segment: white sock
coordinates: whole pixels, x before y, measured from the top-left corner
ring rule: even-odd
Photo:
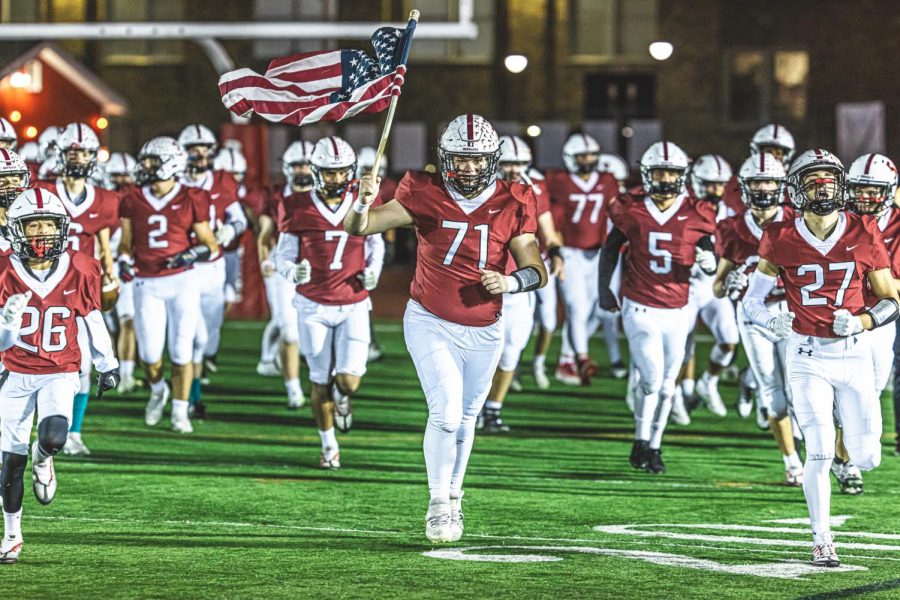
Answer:
[[[177,418],[182,419],[188,419],[188,414],[189,402],[185,400],[174,399],[172,403],[172,418],[173,420]]]
[[[545,366],[546,355],[540,354],[542,355],[535,355],[533,359],[533,367],[538,370],[544,370]]]
[[[809,511],[811,527],[814,534],[830,531],[830,503],[831,487],[830,474],[831,460],[816,460],[807,458],[804,468],[803,489]]]
[[[653,426],[654,416],[656,415],[659,402],[659,393],[643,395],[639,389],[636,396],[635,417],[635,440],[649,441],[651,436]]]
[[[487,400],[485,403],[485,409],[492,411],[499,411],[502,407],[502,403],[492,400]]]
[[[4,533],[5,537],[16,537],[21,536],[21,522],[22,510],[21,508],[15,513],[8,513],[4,511]]]
[[[339,446],[336,437],[334,428],[333,427],[325,431],[319,431],[323,451],[326,449],[330,449],[337,450]]]
[[[695,387],[696,383],[694,379],[682,379],[681,386],[684,396],[689,397],[694,396]]]
[[[121,360],[120,363],[120,375],[122,379],[126,379],[132,377],[134,373],[135,367],[135,361],[131,360]]]
[[[568,353],[564,353],[566,354],[561,353],[560,356],[559,362],[563,364],[573,363],[575,362],[575,358],[574,354]]]
[[[155,394],[162,393],[165,387],[165,382],[164,378],[159,379],[161,380],[155,382],[151,381],[150,384],[151,392]]]
[[[717,386],[719,379],[719,375],[714,375],[706,371],[703,376],[709,385],[713,386]]]
[[[671,396],[665,395],[660,395],[660,399],[658,403],[656,411],[654,415],[652,431],[649,441],[649,447],[655,450],[660,448],[663,435],[672,408],[673,400]]]
[[[460,425],[456,433],[456,457],[451,477],[449,492],[451,498],[461,498],[463,481],[472,449],[475,436],[475,428],[476,418],[472,417],[464,416]]]
[[[798,468],[802,466],[799,456],[795,451],[792,455],[783,455],[783,461],[786,469],[794,469]]]
[[[425,432],[423,445],[430,496],[432,500],[449,502],[451,479],[457,460],[457,432],[447,432],[432,423],[429,418]]]
[[[68,435],[69,438],[74,440],[77,441],[81,441],[81,433],[79,432],[69,432]]]
[[[302,391],[299,379],[295,377],[294,379],[286,380],[285,382],[285,386],[288,396],[302,395]]]

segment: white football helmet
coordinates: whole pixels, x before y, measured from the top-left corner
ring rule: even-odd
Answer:
[[[284,152],[282,156],[282,172],[288,184],[298,187],[303,188],[312,186],[313,182],[312,174],[295,174],[293,171],[293,165],[309,164],[315,147],[311,142],[299,140],[290,144]]]
[[[165,181],[176,177],[186,169],[187,157],[182,147],[174,138],[166,136],[160,136],[151,139],[143,145],[137,158],[138,168],[136,175],[136,181],[140,186],[157,181]]]
[[[858,214],[880,214],[892,204],[897,189],[898,173],[896,166],[889,158],[881,154],[866,154],[856,159],[851,165],[847,177],[848,199],[850,210]],[[862,195],[858,189],[862,187],[876,187],[881,188],[881,192],[877,195],[868,194]]]
[[[567,170],[571,173],[589,173],[597,170],[599,162],[599,156],[601,149],[600,145],[592,136],[582,133],[573,133],[567,139],[563,147],[563,157]],[[576,157],[583,154],[598,154],[598,160],[590,163],[579,163]]]
[[[30,181],[30,172],[26,164],[18,154],[11,150],[0,148],[0,178],[14,177],[18,176],[19,179],[17,183],[13,180],[8,182],[4,181],[4,185],[0,190],[0,207],[8,208],[15,199],[25,188],[29,187]]]
[[[212,167],[212,161],[218,147],[218,143],[216,138],[212,131],[204,125],[196,124],[192,124],[185,127],[179,135],[178,142],[185,151],[187,158],[187,166],[190,172],[194,174],[201,173],[208,170]],[[208,153],[205,157],[193,156],[190,149],[196,146],[203,146],[208,147]]]
[[[533,160],[531,149],[523,139],[517,136],[500,136],[500,152],[499,163],[521,163],[530,166]]]
[[[7,211],[8,231],[13,252],[22,259],[53,259],[66,252],[69,224],[69,217],[60,199],[49,191],[39,188],[23,191],[12,203]],[[26,228],[28,222],[36,219],[56,221],[57,232],[52,234],[27,237]]]
[[[598,171],[610,173],[621,184],[627,180],[630,174],[630,170],[625,160],[621,157],[612,153],[600,153],[598,161]]]
[[[763,152],[765,148],[780,148],[784,154],[782,161],[786,165],[790,163],[794,155],[796,148],[794,138],[790,132],[782,126],[777,124],[768,124],[757,130],[752,139],[750,144],[751,152],[757,154]]]
[[[457,117],[448,124],[439,139],[438,154],[443,182],[448,189],[453,189],[466,197],[474,197],[488,187],[496,178],[500,149],[499,138],[493,126],[482,116],[475,114],[465,114]],[[485,165],[477,167],[473,173],[459,173],[454,164],[453,157],[484,159]]]
[[[85,178],[90,175],[97,163],[97,152],[100,147],[100,141],[96,134],[88,125],[81,123],[71,123],[63,129],[56,141],[56,145],[59,150],[57,155],[58,165],[58,171],[64,175],[75,178]],[[84,150],[90,153],[90,160],[85,164],[75,163],[68,159],[67,154],[68,150]]]
[[[651,145],[642,156],[640,163],[640,169],[642,182],[645,193],[651,195],[669,196],[683,193],[685,189],[686,177],[689,161],[687,154],[679,147],[672,142],[660,141]],[[651,174],[655,170],[675,171],[679,174],[678,179],[673,182],[654,181]]]
[[[19,156],[26,162],[36,163],[40,163],[40,148],[37,142],[31,141],[25,143],[18,152]]]
[[[41,162],[51,157],[55,157],[57,149],[56,144],[58,138],[62,130],[59,126],[51,125],[46,128],[38,137],[37,140],[40,150]]]
[[[110,156],[109,160],[105,163],[105,168],[107,173],[112,176],[119,175],[127,175],[134,176],[137,169],[137,164],[135,160],[129,153],[121,152],[113,152]]]
[[[691,166],[690,171],[690,181],[695,198],[717,202],[721,200],[722,196],[711,196],[707,193],[706,184],[717,183],[725,184],[732,178],[732,168],[723,157],[713,154],[706,154],[697,158]]]
[[[233,175],[237,181],[241,182],[245,177],[247,170],[247,161],[240,149],[231,148],[223,148],[216,156],[213,162],[213,166],[214,170],[227,172]]]
[[[786,174],[784,164],[768,152],[752,155],[746,159],[742,165],[738,175],[738,180],[741,191],[741,196],[745,205],[762,209],[775,207],[782,202],[785,184]],[[750,181],[774,181],[777,187],[772,190],[762,190],[752,191]]]
[[[332,198],[341,196],[355,177],[356,169],[356,154],[352,147],[344,140],[336,136],[328,136],[318,141],[315,145],[309,161],[315,187],[327,198]],[[339,183],[326,183],[323,171],[346,171],[345,180]]]
[[[835,155],[825,150],[817,148],[801,153],[791,165],[787,175],[787,187],[792,206],[799,211],[808,210],[818,215],[825,215],[843,208],[846,190],[845,170],[841,161]],[[814,171],[829,171],[833,173],[833,177],[804,184],[805,177]],[[809,194],[815,194],[814,199],[810,199]]]
[[[361,177],[373,167],[377,149],[367,146],[360,149],[357,155],[357,177]],[[386,155],[383,155],[380,163],[378,176],[382,178],[386,176],[388,167],[388,160]]]
[[[0,142],[6,144],[4,147],[8,149],[15,150],[17,146],[17,134],[14,127],[12,125],[6,118],[0,118]]]

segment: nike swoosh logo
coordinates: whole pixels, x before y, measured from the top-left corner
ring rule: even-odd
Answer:
[[[679,216],[678,215],[677,220],[682,221],[687,219],[689,217],[687,216]]]
[[[896,238],[885,238],[885,243],[889,243],[893,241]]]
[[[495,209],[493,210],[488,210],[489,214],[493,214],[498,213],[502,210],[500,209]]]
[[[846,247],[846,251],[851,251],[856,248],[859,244],[856,245],[852,246],[850,246]]]
[[[211,199],[215,200],[216,199],[222,194],[218,193],[215,193],[217,194],[211,194]]]
[[[71,289],[73,290],[66,290],[62,293],[65,295],[68,295],[75,292],[77,290]]]
[[[181,205],[172,205],[171,209],[177,209],[181,208]]]
[[[89,213],[88,216],[90,218],[95,218],[99,216],[99,213]]]

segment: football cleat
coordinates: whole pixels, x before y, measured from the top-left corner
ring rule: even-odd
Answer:
[[[803,474],[804,472],[802,466],[801,467],[789,468],[785,470],[785,485],[795,487],[802,487],[803,479]]]
[[[598,373],[598,366],[589,358],[585,358],[583,359],[579,359],[577,365],[577,369],[580,385],[585,387],[590,386],[592,378]]]
[[[548,377],[543,362],[539,366],[536,362],[532,364],[533,375],[538,389],[545,390],[550,387],[550,381]]]
[[[835,458],[832,463],[831,470],[839,484],[842,494],[855,496],[863,494],[864,488],[864,484],[860,469],[851,462],[844,462],[839,459]]]
[[[696,395],[700,397],[705,403],[708,409],[717,416],[724,417],[727,415],[727,410],[719,393],[717,385],[709,381],[709,375],[706,373],[697,381],[696,388]]]
[[[188,434],[193,433],[194,429],[190,420],[188,417],[177,417],[173,416],[171,423],[171,427],[172,431],[183,434]]]
[[[57,487],[57,482],[52,457],[47,457],[43,463],[39,462],[39,444],[36,439],[32,445],[32,468],[33,490],[35,496],[39,503],[46,505],[50,504],[54,499]]]
[[[164,410],[170,394],[170,389],[167,383],[163,382],[163,389],[158,393],[152,392],[145,409],[145,423],[149,426],[156,426],[162,419]]]
[[[338,450],[331,448],[324,448],[320,455],[319,467],[323,469],[336,469],[340,468],[340,454]]]
[[[376,342],[371,342],[368,349],[367,362],[376,362],[380,361],[384,357],[384,353],[381,347]]]
[[[769,421],[768,414],[768,410],[764,407],[757,404],[756,417],[757,426],[764,431],[770,429],[771,425]]]
[[[450,502],[450,520],[452,536],[450,541],[455,542],[460,540],[463,534],[464,529],[463,516],[463,512],[461,508],[461,502],[464,492],[460,492],[460,496],[456,498],[451,497]]]
[[[574,386],[580,385],[581,381],[574,362],[561,362],[558,365],[555,374],[555,378],[563,384]]]
[[[516,370],[512,380],[509,387],[510,391],[518,393],[523,391],[523,386],[521,380],[519,376],[518,370]]]
[[[620,380],[626,378],[628,375],[628,367],[621,360],[610,365],[610,371],[612,378]]]
[[[426,536],[430,542],[450,542],[454,541],[454,532],[452,527],[450,503],[437,500],[431,500],[426,515]]]
[[[752,397],[747,397],[742,393],[739,397],[736,407],[736,411],[741,419],[746,419],[753,413],[753,402]]]
[[[835,546],[830,532],[823,533],[814,535],[813,559],[812,564],[816,566],[831,568],[835,568],[840,566],[840,562],[836,552]]]
[[[483,412],[483,424],[482,428],[485,433],[504,433],[509,432],[509,428],[501,419],[499,410],[493,410],[485,409]]]
[[[684,403],[683,392],[680,386],[677,386],[674,394],[672,408],[670,414],[670,421],[678,425],[687,426],[691,424],[691,418]]]
[[[66,442],[62,450],[65,455],[76,456],[87,456],[91,454],[90,451],[83,442],[80,433],[73,432],[69,432]]]
[[[123,377],[120,381],[117,391],[120,394],[127,394],[133,392],[138,386],[138,381],[132,376],[127,377]]]
[[[5,536],[0,544],[0,564],[12,564],[18,562],[19,557],[23,547],[23,539],[21,535],[16,536]]]
[[[217,355],[212,356],[204,357],[203,362],[203,366],[204,372],[206,372],[214,374],[218,372]]]
[[[647,462],[645,468],[647,472],[655,474],[664,474],[666,469],[661,456],[661,449],[648,449]]]
[[[338,390],[336,386],[333,386],[332,391],[334,402],[334,417],[335,425],[341,433],[346,433],[351,429],[353,420],[352,417],[352,409],[350,396],[341,394]]]
[[[258,375],[268,377],[275,377],[281,374],[280,370],[277,365],[274,361],[259,361],[256,367],[256,371]]]
[[[301,408],[305,403],[305,397],[301,389],[298,393],[294,393],[288,392],[287,408],[293,410]]]
[[[643,440],[635,440],[632,449],[630,457],[630,463],[633,468],[640,470],[646,469],[649,457],[649,449],[648,442]]]

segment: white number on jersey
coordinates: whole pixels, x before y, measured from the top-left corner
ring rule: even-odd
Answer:
[[[165,237],[168,231],[168,224],[166,215],[156,214],[148,217],[148,224],[157,227],[148,233],[149,248],[166,248],[170,245]]]
[[[68,248],[75,252],[80,251],[80,242],[79,235],[83,234],[84,230],[82,225],[74,221],[70,221],[69,228],[69,235],[67,239]]]
[[[342,259],[348,239],[348,233],[344,231],[325,231],[325,240],[329,242],[337,240],[337,243],[334,256],[329,268],[332,270],[339,270],[343,268]]]
[[[822,296],[812,297],[812,293],[817,291],[824,286],[824,270],[821,264],[806,264],[797,268],[797,275],[801,277],[809,273],[813,274],[815,280],[801,288],[801,301],[804,306],[824,306],[828,304],[828,299]],[[855,269],[855,262],[842,262],[838,263],[828,263],[828,272],[844,271],[843,279],[836,293],[834,307],[842,306],[846,291],[852,280]]]
[[[442,228],[453,229],[457,232],[451,245],[443,261],[443,265],[447,266],[451,265],[467,233],[469,224],[466,222],[459,222],[444,220],[442,223]],[[487,224],[474,225],[473,229],[479,233],[479,255],[478,268],[482,269],[486,268],[488,251],[489,227]]]
[[[649,261],[651,271],[657,274],[666,274],[671,272],[672,268],[672,255],[670,251],[659,247],[659,241],[672,241],[673,237],[672,233],[664,232],[650,232],[648,240],[649,244],[648,250],[651,255],[658,258],[660,260],[652,259]]]
[[[572,223],[578,223],[580,222],[588,202],[592,202],[593,206],[590,213],[589,221],[592,225],[598,222],[599,215],[604,199],[604,194],[600,193],[579,194],[569,194],[570,201],[578,203],[572,218]]]
[[[28,324],[21,327],[15,345],[33,353],[38,353],[38,347],[24,342],[23,338],[32,335],[41,329],[40,345],[44,352],[58,352],[65,348],[67,344],[64,325],[54,325],[54,319],[58,316],[60,320],[68,319],[72,313],[68,307],[47,307],[42,320],[40,313],[36,307],[26,306],[23,312],[23,324],[25,320],[24,315],[28,316]]]

